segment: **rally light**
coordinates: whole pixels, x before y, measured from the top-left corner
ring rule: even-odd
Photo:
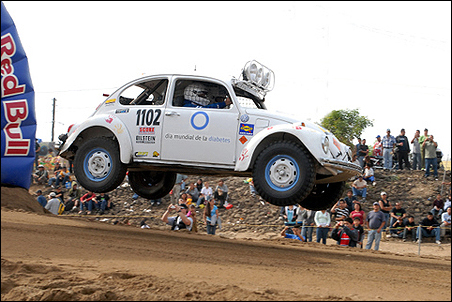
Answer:
[[[327,154],[329,150],[329,140],[328,136],[324,136],[324,138],[322,140],[322,148],[325,154]]]
[[[273,71],[253,59],[252,61],[247,62],[243,70],[245,76],[247,80],[259,88],[267,92],[272,90],[274,85],[274,75]]]

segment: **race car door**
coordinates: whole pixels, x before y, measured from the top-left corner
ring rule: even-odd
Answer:
[[[230,95],[225,86],[220,83],[193,81],[195,80],[180,80],[175,81],[172,87],[172,101],[168,102],[165,113],[163,117],[163,127],[161,160],[169,160],[183,164],[205,163],[210,165],[222,165],[235,166],[235,151],[238,129],[237,123],[239,114],[237,108],[232,105],[223,108],[225,98]],[[201,106],[185,100],[184,95],[185,88],[194,83],[201,83],[208,91],[208,98],[212,104],[206,106]]]

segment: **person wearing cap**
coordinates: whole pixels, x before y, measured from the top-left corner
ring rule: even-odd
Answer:
[[[388,227],[390,227],[390,211],[392,210],[392,206],[391,202],[387,199],[387,193],[385,192],[381,192],[381,198],[378,203],[379,203],[380,209],[383,214],[384,214],[386,221],[386,223],[382,231],[386,233]],[[386,236],[389,237],[391,236]]]
[[[171,226],[171,230],[177,230],[186,229],[190,232],[193,226],[193,218],[189,217],[187,217],[188,210],[188,206],[185,204],[176,205],[170,204],[167,209],[162,216],[161,220],[165,223]],[[168,217],[170,212],[172,212],[173,211],[179,214],[177,215],[172,217]]]
[[[373,150],[373,156],[382,156],[383,154],[383,149],[381,141],[381,136],[379,135],[376,136],[377,141],[374,143]]]
[[[367,245],[366,243],[365,249],[371,249],[373,242],[375,242],[374,250],[379,250],[379,246],[381,239],[381,231],[386,222],[386,218],[384,214],[380,210],[380,206],[378,202],[373,202],[373,210],[368,213],[366,218],[365,225],[368,230]]]
[[[411,152],[408,139],[405,135],[405,129],[402,128],[400,133],[396,138],[397,154],[398,164],[398,168],[399,170],[403,170],[403,163],[404,163],[407,170],[411,169],[411,165],[408,159],[408,154]]]
[[[391,130],[387,128],[387,135],[385,135],[382,139],[383,152],[384,164],[384,169],[387,170],[391,170],[392,168],[393,163],[392,158],[392,151],[395,146],[396,142],[395,138],[391,134]]]
[[[362,202],[365,202],[366,198],[367,190],[367,182],[363,179],[363,175],[359,174],[358,179],[353,182],[352,185],[352,191],[354,196],[361,196],[362,198]]]
[[[412,140],[411,139],[411,144],[413,144],[412,155],[413,153],[413,164],[412,169],[415,170],[420,170],[422,165],[421,162],[421,146],[419,141],[420,137],[420,130],[416,130],[416,131]]]
[[[38,170],[33,174],[33,178],[38,184],[42,184],[45,185],[48,181],[48,172],[43,165],[38,165]]]
[[[45,209],[45,207],[47,203],[47,199],[42,194],[42,190],[38,190],[35,192],[38,197],[37,196],[37,200]]]
[[[425,148],[423,145],[424,141],[429,137],[428,133],[428,129],[426,128],[424,129],[424,133],[423,135],[419,137],[419,143],[421,147],[421,170],[424,170],[425,168]]]
[[[49,210],[52,214],[57,215],[58,215],[59,206],[60,204],[60,200],[56,197],[56,193],[55,192],[51,192],[49,195],[50,200],[47,203],[45,207],[45,209]]]

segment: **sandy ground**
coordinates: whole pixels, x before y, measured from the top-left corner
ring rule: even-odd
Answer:
[[[268,234],[258,236],[254,233],[242,234],[240,238],[229,233],[221,233],[217,236],[152,229],[142,229],[125,225],[110,225],[78,218],[60,217],[1,208],[1,300],[225,300],[450,300],[451,294],[451,252],[450,243],[438,246],[434,243],[422,244],[421,256],[417,256],[418,246],[412,243],[392,242],[382,242],[380,251],[347,248],[336,246],[331,239],[326,245],[272,237]]]

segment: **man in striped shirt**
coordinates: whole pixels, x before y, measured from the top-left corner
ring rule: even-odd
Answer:
[[[336,219],[335,217],[336,222],[340,222],[345,221],[346,218],[349,217],[349,213],[350,214],[345,200],[341,198],[339,201],[339,206],[337,203],[332,207],[331,212],[336,214]]]
[[[391,153],[396,143],[395,137],[390,134],[391,133],[390,129],[387,129],[387,135],[382,138],[383,153],[384,163],[384,170],[388,170],[392,169],[393,162]]]

